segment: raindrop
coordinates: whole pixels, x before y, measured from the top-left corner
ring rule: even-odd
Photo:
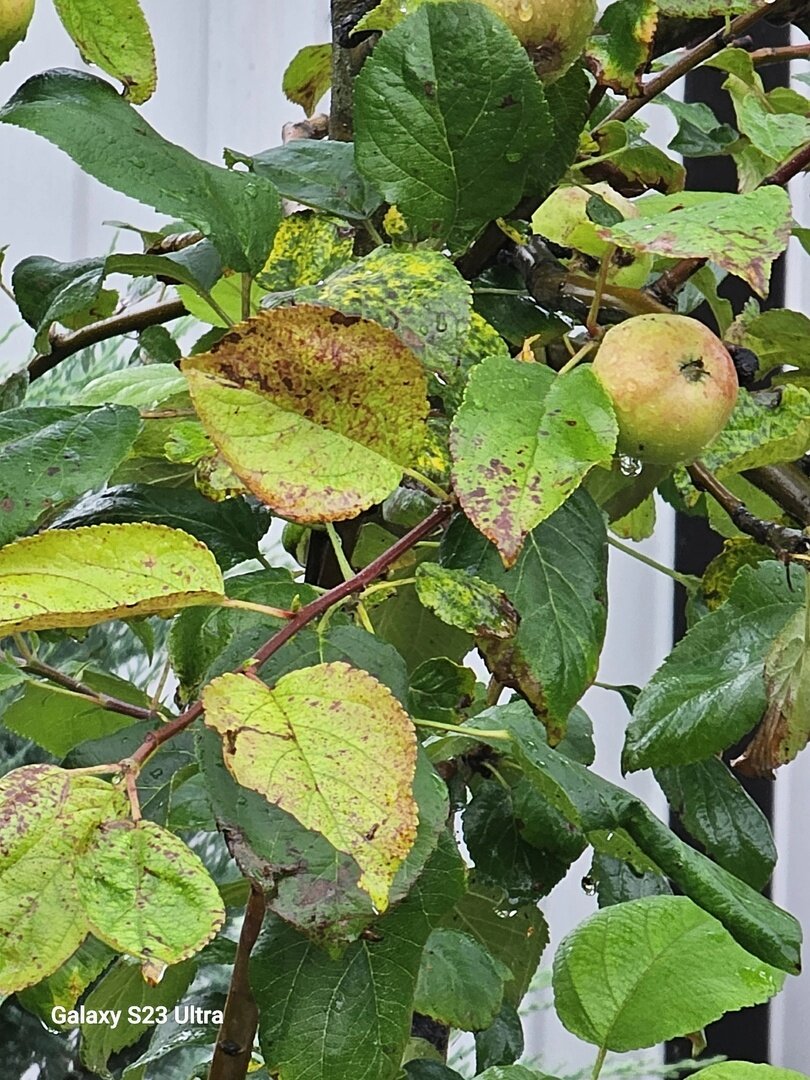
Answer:
[[[640,475],[643,466],[641,462],[636,459],[626,455],[621,455],[619,459],[620,469],[622,475],[631,477]]]
[[[596,884],[593,878],[589,876],[585,876],[582,880],[581,884],[582,888],[586,895],[591,896],[596,895]]]
[[[518,18],[523,22],[528,22],[532,19],[534,11],[533,4],[528,0],[521,0],[517,10]]]

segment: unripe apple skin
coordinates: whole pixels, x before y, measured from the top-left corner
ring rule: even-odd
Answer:
[[[637,316],[609,329],[605,335],[593,364],[593,370],[612,399],[619,426],[618,451],[647,463],[670,465],[684,464],[695,460],[726,424],[737,398],[738,383],[733,361],[723,344],[710,330],[694,319],[675,314],[651,314]]]
[[[582,53],[595,22],[597,10],[596,0],[478,0],[503,19],[527,50],[539,77],[546,81],[552,81],[566,72]]]
[[[25,37],[34,12],[35,0],[0,0],[0,63],[5,62],[9,57],[11,50]]]
[[[600,260],[611,245],[598,235],[596,224],[587,217],[587,206],[591,196],[597,195],[620,212],[625,219],[636,218],[639,212],[635,205],[603,182],[584,187],[559,187],[545,200],[532,217],[532,230],[559,245],[570,248]],[[632,260],[623,265],[621,260],[611,264],[606,281],[626,288],[640,288],[645,284],[654,260],[652,254],[624,252],[623,257]]]

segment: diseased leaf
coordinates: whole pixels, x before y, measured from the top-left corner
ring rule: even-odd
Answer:
[[[348,519],[388,495],[397,485],[404,469],[422,446],[427,408],[425,381],[419,361],[391,332],[377,325],[326,308],[300,307],[268,311],[234,329],[209,353],[184,360],[183,368],[199,418],[227,462],[247,487],[286,519],[305,522]]]
[[[685,896],[648,897],[603,909],[583,922],[561,942],[554,960],[553,982],[556,1012],[568,1030],[599,1047],[621,1052],[644,1047],[701,1029],[727,1012],[767,1001],[780,989],[784,974],[761,962],[737,944],[720,923]]]
[[[570,711],[595,676],[606,624],[606,535],[603,515],[585,492],[574,494],[559,510],[531,533],[512,571],[505,570],[497,550],[460,515],[452,523],[444,542],[441,563],[451,567],[470,570],[505,592],[522,617],[513,643],[528,678],[522,689],[550,714],[549,726],[560,734]],[[533,680],[534,692],[528,684]]]
[[[366,673],[340,662],[297,670],[281,678],[272,690],[244,675],[222,675],[203,691],[206,724],[224,736],[224,758],[236,781],[259,792],[298,819],[305,827],[321,832],[334,847],[353,856],[363,872],[359,883],[380,911],[387,907],[391,880],[416,839],[417,811],[411,791],[416,759],[416,741],[411,721],[387,688]]]
[[[5,442],[0,433],[0,546],[33,529],[46,515],[50,515],[88,490],[102,485],[127,456],[141,428],[141,420],[136,409],[116,406],[81,411]]]
[[[318,103],[331,86],[332,70],[332,44],[307,45],[300,49],[285,70],[282,85],[285,96],[291,101],[302,106],[308,117],[313,114]]]
[[[69,530],[55,530],[17,541],[0,550],[0,636],[22,630],[88,626],[111,619],[172,611],[183,606],[216,602],[223,594],[222,574],[208,549],[183,531],[142,523],[126,525],[103,525]]]
[[[29,765],[12,771],[0,780],[0,935],[4,943],[0,955],[0,992],[8,994],[38,982],[61,967],[82,943],[90,928],[82,905],[75,861],[101,823],[123,815],[127,808],[125,795],[107,782],[94,777],[77,777],[51,765]]]
[[[107,823],[96,831],[93,841],[77,863],[77,878],[83,907],[93,934],[117,950],[141,959],[145,972],[155,964],[176,964],[198,952],[216,933],[224,922],[225,912],[218,890],[201,860],[183,841],[151,821],[120,820]]]
[[[615,448],[617,429],[615,417],[607,394],[587,365],[558,378],[547,367],[503,357],[492,357],[472,370],[463,401],[451,427],[451,450],[454,462],[453,483],[462,507],[475,526],[497,546],[507,567],[515,563],[527,534],[559,508],[595,464],[609,460]],[[521,409],[515,410],[515,401],[523,403]]]
[[[59,69],[31,77],[0,110],[0,121],[31,130],[63,149],[86,172],[108,186],[198,228],[215,243],[224,264],[234,270],[256,273],[265,263],[281,216],[280,201],[275,188],[266,179],[223,169],[203,161],[159,135],[132,106],[119,97],[107,82],[80,72]]]
[[[135,104],[142,104],[153,95],[157,82],[154,47],[148,24],[137,0],[55,0],[55,7],[64,26],[74,41],[86,63],[94,64],[123,83],[125,96]]]
[[[79,999],[90,986],[114,960],[115,954],[106,945],[89,936],[65,963],[49,977],[19,993],[16,999],[29,1011],[51,1026],[69,1027],[71,1025],[56,1025],[52,1011],[56,1005],[70,1011],[75,1007]]]
[[[656,205],[656,214],[625,221],[609,229],[599,228],[600,235],[624,247],[679,258],[707,258],[746,282],[761,296],[767,296],[772,263],[786,248],[790,235],[792,220],[789,197],[782,188],[769,185],[747,194],[701,193],[701,204],[678,208],[680,195],[668,196]]]
[[[750,10],[747,0],[659,0],[658,5],[662,15],[676,17],[680,16],[690,19],[697,19],[739,14],[744,13]]]
[[[733,412],[725,427],[701,455],[701,460],[711,472],[736,473],[762,466],[800,459],[810,445],[810,389],[787,385],[777,390],[758,394],[741,391]]]
[[[185,531],[206,545],[224,571],[258,555],[258,544],[270,526],[271,516],[266,508],[249,503],[246,499],[229,499],[216,503],[206,498],[195,489],[174,488],[170,490],[145,484],[113,487],[88,495],[55,521],[54,527],[64,529],[105,523],[114,524],[149,522]]]
[[[503,999],[505,983],[512,978],[507,966],[491,956],[475,938],[459,931],[447,928],[437,928],[432,931],[423,951],[414,1000],[414,1010],[458,1029],[469,1031],[482,1030],[491,1024],[500,1010]]]
[[[659,768],[655,770],[655,777],[665,794],[671,810],[679,816],[686,830],[716,862],[756,889],[762,890],[773,872],[777,854],[770,827],[764,815],[720,758],[713,757],[693,764]]]
[[[553,138],[540,144],[537,149],[538,163],[530,167],[527,179],[526,194],[535,197],[546,188],[550,189],[564,174],[568,167],[576,160],[580,135],[585,127],[590,111],[589,99],[591,83],[584,69],[576,64],[559,78],[543,85],[553,131]]]
[[[658,20],[659,5],[653,0],[616,0],[604,12],[586,50],[586,56],[600,84],[622,93],[633,95],[639,92],[641,85],[641,77],[649,61]]]
[[[449,259],[439,253],[426,251],[395,252],[387,248],[377,248],[361,261],[338,271],[317,287],[302,292],[301,299],[335,308],[346,315],[357,315],[374,321],[394,331],[403,343],[421,357],[428,370],[438,369],[446,378],[451,377],[459,363],[459,356],[467,347],[471,330],[471,288]]]
[[[810,740],[810,663],[806,631],[808,623],[805,612],[799,609],[776,637],[765,657],[765,678],[767,705],[762,721],[753,738],[744,750],[740,764],[741,770],[750,774],[770,777],[776,768],[794,759]]]
[[[502,21],[480,4],[427,4],[381,39],[355,83],[355,146],[358,168],[404,216],[415,237],[444,240],[453,250],[462,250],[489,220],[508,214],[519,201],[536,146],[551,142],[551,124],[544,94],[528,56]]]
[[[396,1080],[411,1029],[412,1001],[423,948],[433,928],[464,891],[464,866],[452,839],[445,833],[423,874],[404,901],[376,923],[379,933],[355,943],[335,959],[278,920],[269,920],[251,958],[251,985],[260,1010],[259,1039],[268,1067],[286,1080],[328,1080],[341,1076]]]
[[[686,764],[699,761],[730,746],[757,724],[766,706],[764,671],[765,657],[773,641],[802,602],[801,591],[791,592],[787,585],[783,568],[773,561],[756,568],[743,567],[736,577],[726,604],[702,618],[680,642],[639,695],[627,732],[623,759],[625,768],[633,771],[652,766]]]
[[[518,614],[504,593],[490,584],[464,571],[448,569],[429,562],[423,562],[416,569],[416,590],[421,602],[445,622],[457,627],[471,634],[501,638],[512,636],[517,629]]]
[[[758,356],[760,369],[763,373],[783,364],[796,367],[803,372],[810,371],[810,317],[800,312],[784,309],[770,309],[757,314],[754,318],[743,320],[738,333],[736,324],[733,331],[735,344],[751,349]]]
[[[279,291],[295,289],[316,284],[351,261],[353,257],[354,231],[344,223],[323,215],[301,212],[290,215],[283,220],[276,235],[271,253],[259,279],[262,289]],[[234,321],[239,321],[240,315],[236,315]],[[239,291],[238,278],[235,287]]]

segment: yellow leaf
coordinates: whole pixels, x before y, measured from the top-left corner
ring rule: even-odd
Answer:
[[[380,912],[387,907],[391,881],[415,840],[418,813],[412,790],[416,759],[416,739],[411,720],[389,690],[368,673],[338,662],[294,671],[280,679],[272,690],[253,677],[229,674],[217,678],[204,690],[205,722],[224,737],[224,761],[237,782],[262,794],[307,827],[323,834],[335,848],[353,856],[363,872],[359,882]]]
[[[222,574],[212,554],[204,544],[182,531],[155,524],[143,523],[81,527],[73,530],[53,530],[14,542],[0,549],[0,636],[19,631],[93,625],[110,619],[168,612],[186,606],[216,602],[223,594]]]

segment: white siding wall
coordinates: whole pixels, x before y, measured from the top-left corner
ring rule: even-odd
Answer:
[[[223,146],[254,152],[277,143],[282,123],[296,117],[297,109],[285,102],[279,87],[285,63],[301,45],[327,40],[328,0],[275,0],[143,0],[156,37],[160,78],[158,93],[143,111],[163,135],[218,163]],[[0,165],[3,179],[0,206],[0,246],[8,242],[7,270],[27,254],[43,254],[65,260],[102,254],[110,248],[113,232],[100,224],[107,218],[147,225],[155,219],[151,211],[87,179],[61,152],[29,133],[4,126],[0,130]],[[643,683],[671,647],[671,592],[668,580],[624,555],[612,554],[610,573],[611,619],[600,678],[615,683]],[[29,37],[0,72],[0,100],[5,101],[27,75],[53,66],[82,66],[48,4],[40,2]],[[545,1064],[565,1074],[592,1064],[594,1052],[564,1032],[550,1011],[535,1014],[527,1033],[529,1052],[542,1053]],[[599,770],[611,779],[620,780],[618,763],[627,713],[617,695],[593,689],[586,702],[597,732]],[[543,905],[552,929],[552,949],[575,924],[595,909],[595,900],[584,893],[580,883],[589,866],[585,857]],[[662,563],[672,559],[673,516],[667,507],[660,507],[658,532],[643,548]],[[22,330],[0,349],[0,362],[17,367],[25,363],[30,337]],[[631,779],[628,783],[664,817],[665,804],[649,773]],[[13,305],[0,293],[0,334],[13,316]],[[664,110],[654,110],[655,124],[665,124]]]

